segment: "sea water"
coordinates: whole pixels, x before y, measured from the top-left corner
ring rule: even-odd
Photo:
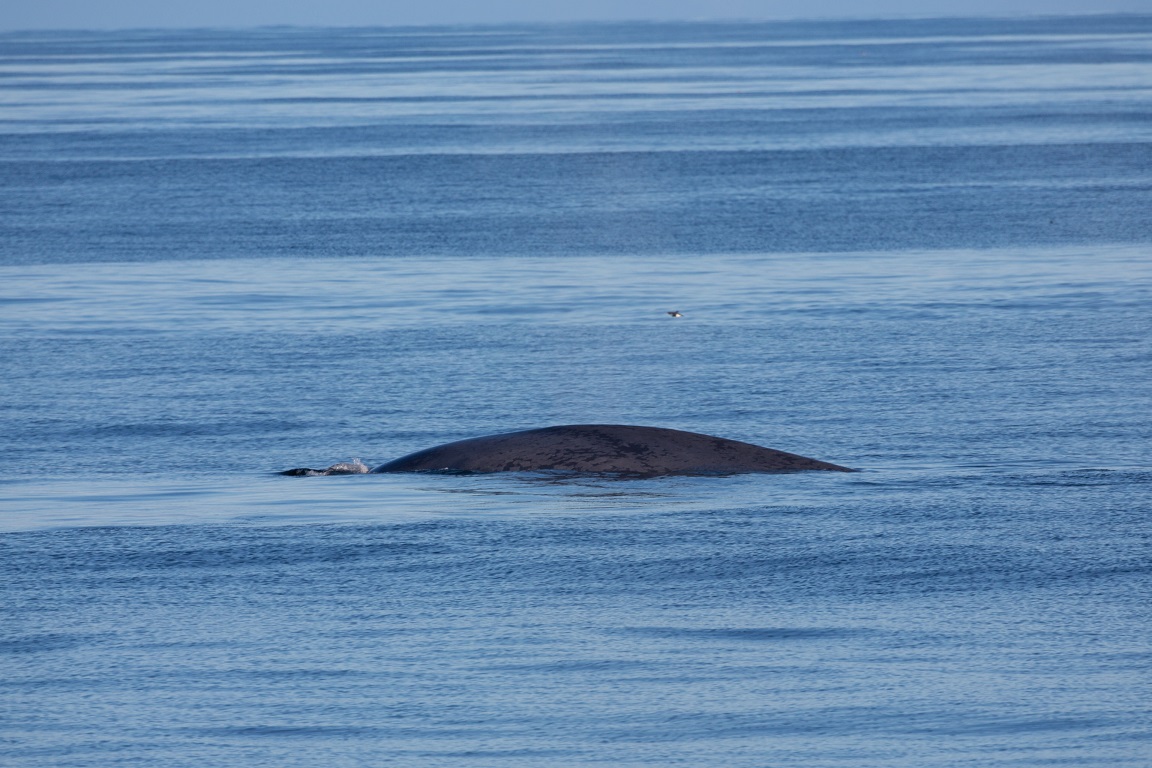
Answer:
[[[1051,19],[10,33],[0,39],[0,759],[5,766],[963,766],[1152,766],[1152,16]],[[279,477],[278,470],[361,458],[370,465],[450,440],[569,422],[644,424],[718,434],[856,467],[862,472],[633,479],[536,474]]]

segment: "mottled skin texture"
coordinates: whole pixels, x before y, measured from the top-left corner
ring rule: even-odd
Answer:
[[[802,471],[806,470],[855,471],[845,467],[755,445],[702,434],[652,427],[613,425],[567,425],[468,439],[419,451],[374,468],[373,473],[431,471],[494,472],[556,470],[590,473],[614,473],[646,476],[693,474]]]

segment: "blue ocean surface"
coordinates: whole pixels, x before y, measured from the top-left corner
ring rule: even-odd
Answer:
[[[0,764],[17,768],[136,766],[717,766],[754,767],[1152,766],[1152,16],[1029,19],[12,33],[0,35]],[[721,435],[854,467],[862,472],[636,478],[555,474],[280,476],[279,470],[361,459],[371,466],[442,442],[551,424],[645,424]]]

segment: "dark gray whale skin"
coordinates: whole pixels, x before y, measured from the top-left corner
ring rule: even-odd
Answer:
[[[754,472],[771,473],[813,470],[853,472],[850,468],[751,444],[707,435],[657,427],[614,425],[565,425],[467,439],[422,450],[375,467],[373,473],[448,471],[481,473],[554,470],[584,473],[610,473],[642,476],[749,473]]]

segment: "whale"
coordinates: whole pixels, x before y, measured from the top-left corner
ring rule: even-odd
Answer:
[[[358,460],[320,470],[305,468],[288,470],[280,474],[299,475],[425,472],[463,473],[535,472],[546,471],[650,477],[669,475],[723,475],[747,473],[779,473],[803,471],[858,471],[844,466],[749,443],[704,434],[659,427],[601,424],[553,426],[465,439],[421,450],[369,469]]]

